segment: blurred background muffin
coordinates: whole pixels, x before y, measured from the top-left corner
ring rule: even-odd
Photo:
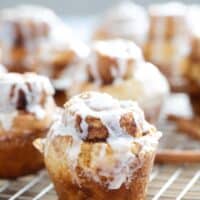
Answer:
[[[149,18],[150,22],[146,44],[144,46],[144,55],[147,60],[153,63],[158,66],[161,71],[165,74],[169,81],[172,86],[182,77],[185,59],[188,55],[190,51],[190,40],[189,27],[187,21],[187,17],[188,7],[182,3],[172,2],[167,3],[151,5],[148,10],[149,12]]]
[[[149,121],[154,122],[158,119],[161,108],[165,100],[168,95],[169,89],[168,83],[164,76],[160,72],[153,64],[144,61],[141,49],[131,41],[127,40],[119,39],[115,39],[111,40],[107,40],[95,41],[91,46],[90,54],[85,61],[85,68],[87,75],[87,81],[78,83],[72,87],[69,91],[69,95],[72,96],[81,92],[86,91],[94,91],[92,90],[108,93],[113,96],[119,99],[128,99],[138,101],[139,105],[144,109],[146,116]]]
[[[45,136],[52,122],[54,121],[57,108],[53,99],[54,90],[48,78],[31,73],[22,74],[14,73],[0,73],[0,85],[1,89],[0,110],[0,178],[17,178],[17,177],[36,172],[43,167],[43,159],[33,146],[32,143],[34,139]]]
[[[97,29],[94,34],[94,39],[104,39],[102,40],[108,39],[112,39],[121,38],[128,39],[133,41],[137,44],[141,46],[144,42],[146,37],[148,26],[148,19],[146,10],[141,6],[133,3],[134,2],[128,1],[123,1],[116,6],[109,8],[101,18],[100,23],[97,27]]]
[[[86,46],[79,40],[74,38],[72,32],[56,14],[51,10],[47,8],[35,6],[18,6],[13,8],[3,9],[0,13],[0,39],[1,61],[10,72],[16,72],[20,73],[29,72],[36,72],[50,78],[56,90],[56,94],[55,98],[58,105],[63,105],[67,98],[64,92],[71,82],[67,77],[71,75],[72,68],[78,64],[79,60],[86,56],[88,51]]]

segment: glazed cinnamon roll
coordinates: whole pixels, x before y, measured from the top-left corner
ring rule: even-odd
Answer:
[[[96,41],[91,48],[90,54],[85,62],[88,74],[88,80],[82,83],[74,85],[69,91],[70,96],[77,94],[84,91],[89,91],[93,90],[108,93],[117,98],[122,99],[129,99],[138,101],[140,106],[144,109],[146,115],[148,120],[155,122],[159,115],[160,109],[168,92],[168,84],[166,80],[163,76],[154,65],[144,62],[142,54],[140,48],[136,46],[132,41],[121,40],[117,40]]]
[[[55,23],[56,15],[50,10],[45,8],[33,6],[20,6],[13,8],[3,9],[0,13],[0,46],[2,50],[2,63],[7,67],[9,71],[16,72],[21,72],[19,73],[30,71],[36,71],[37,63],[38,60],[37,57],[39,53],[39,47],[41,43],[44,39],[48,37],[51,29],[50,24]]]
[[[150,24],[148,34],[148,38],[144,47],[144,54],[146,59],[151,62],[158,66],[161,71],[165,74],[172,85],[180,78],[183,72],[183,68],[185,63],[185,58],[188,54],[190,50],[190,38],[189,29],[186,16],[187,12],[187,8],[184,4],[172,2],[169,3],[153,5],[152,4],[149,8]]]
[[[35,6],[19,6],[14,8],[6,9],[0,12],[0,48],[2,52],[2,63],[7,67],[9,71],[14,72],[23,73],[29,71],[35,72],[49,77],[56,89],[56,94],[55,98],[58,105],[63,105],[67,98],[64,91],[72,81],[71,78],[71,74],[72,68],[75,72],[80,59],[86,55],[88,50],[86,46],[74,38],[71,31],[54,12],[46,8]]]
[[[90,92],[86,92],[72,98],[65,105],[65,109],[60,119],[54,123],[46,139],[40,139],[35,141],[35,145],[43,154],[46,165],[50,176],[54,183],[58,196],[60,200],[81,200],[92,199],[99,200],[112,198],[114,200],[120,200],[124,199],[137,200],[144,199],[145,197],[149,174],[152,167],[155,152],[161,133],[157,131],[155,127],[146,122],[142,111],[134,101],[120,101],[104,93]]]
[[[45,136],[48,129],[53,120],[56,107],[53,98],[54,91],[48,79],[38,75],[30,73],[26,73],[23,75],[15,73],[2,73],[0,76],[0,85],[1,89],[0,108],[0,178],[13,178],[35,172],[43,167],[43,161],[41,156],[32,145],[32,141],[36,138]]]
[[[147,14],[144,8],[130,1],[124,1],[109,9],[102,17],[103,18],[100,23],[100,25],[98,25],[93,37],[96,40],[114,39],[119,38],[127,39],[131,40],[135,42],[139,45],[142,45],[145,41],[148,28],[148,19]]]

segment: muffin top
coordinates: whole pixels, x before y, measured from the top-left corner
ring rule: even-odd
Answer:
[[[88,74],[88,80],[76,87],[77,86],[72,87],[69,92],[70,96],[81,92],[93,90],[98,91],[102,91],[111,94],[116,97],[120,99],[128,99],[137,100],[143,108],[148,106],[152,104],[152,102],[157,102],[167,95],[169,91],[169,87],[168,83],[166,79],[156,67],[152,64],[144,61],[140,48],[132,42],[126,40],[119,39],[115,40],[97,41],[93,45],[90,52],[89,56],[85,61]]]
[[[118,137],[124,137],[139,138],[151,134],[157,130],[145,120],[144,114],[137,104],[137,103],[132,101],[118,100],[109,95],[105,93],[93,92],[85,92],[71,98],[65,105],[65,109],[60,121],[59,123],[60,125],[60,131],[58,126],[53,127],[59,129],[53,130],[53,134],[57,135],[58,134],[65,129],[66,129],[62,134],[67,134],[80,138],[80,140],[88,142],[107,142]]]
[[[55,13],[49,9],[43,7],[35,6],[18,6],[11,8],[3,9],[0,13],[0,39],[2,51],[2,63],[6,65],[11,71],[18,72],[36,71],[36,67],[41,63],[40,58],[43,51],[47,51],[42,46],[47,46],[52,49],[57,50],[60,45],[59,51],[63,50],[63,46],[66,46],[65,42],[71,34],[71,30],[67,27]],[[48,59],[51,59],[50,55]]]
[[[55,103],[53,99],[54,90],[48,78],[31,73],[20,74],[14,73],[0,73],[0,86],[2,95],[0,99],[0,136],[11,135],[21,135],[25,133],[30,133],[34,131],[43,131],[48,129],[55,117],[56,107]]]
[[[131,76],[133,68],[139,61],[143,60],[142,52],[141,51],[139,47],[132,42],[127,40],[117,39],[113,39],[115,40],[98,41],[94,42],[91,48],[91,51],[87,61],[86,62],[88,69],[89,74],[91,81],[95,81],[98,84],[104,85],[113,83],[116,79],[125,79]]]
[[[105,93],[90,92],[84,93],[74,97],[65,104],[65,112],[64,116],[65,127],[71,124],[73,119],[73,123],[75,126],[74,132],[78,133],[81,139],[87,141],[105,141],[109,138],[116,137],[127,134],[133,137],[141,137],[146,134],[148,134],[148,132],[151,128],[144,119],[144,115],[142,111],[135,102],[129,101],[119,101],[116,99]]]
[[[48,78],[31,73],[20,74],[14,73],[7,73],[3,74],[0,74],[0,84],[2,96],[0,100],[1,107],[0,109],[0,113],[9,113],[15,111],[24,111],[32,113],[39,115],[38,110],[39,107],[44,107],[45,104],[48,97],[52,96],[54,94],[54,90],[48,79]]]
[[[22,6],[18,6],[16,7],[3,9],[0,13],[1,38],[6,41],[4,41],[4,43],[8,42],[13,45],[13,47],[27,46],[27,42],[34,41],[40,39],[44,37],[47,37],[51,29],[51,26],[55,25],[59,20],[55,13],[49,9],[43,7],[26,5]]]

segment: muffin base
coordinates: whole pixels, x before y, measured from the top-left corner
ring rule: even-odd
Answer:
[[[67,166],[66,159],[66,153],[64,150],[66,146],[64,137],[56,139],[48,148],[48,152],[45,156],[45,161],[49,174],[51,178],[54,183],[56,191],[60,200],[103,200],[107,199],[118,200],[144,200],[146,195],[147,188],[149,177],[152,167],[154,159],[154,152],[148,152],[144,157],[144,161],[141,167],[134,172],[132,180],[128,188],[124,184],[118,189],[109,190],[106,186],[101,185],[92,180],[87,177],[84,177],[80,170],[79,176],[84,180],[84,184],[80,185],[73,183],[71,175],[69,171],[70,170]]]
[[[14,179],[20,176],[25,176],[23,175],[31,174],[36,172],[44,167],[43,159],[40,153],[33,147],[32,143],[36,138],[40,137],[44,137],[46,134],[47,130],[43,131],[41,131],[30,133],[24,133],[18,136],[10,134],[0,136],[0,178],[7,179]]]

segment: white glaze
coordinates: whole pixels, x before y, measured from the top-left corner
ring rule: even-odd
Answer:
[[[61,119],[54,123],[48,135],[47,141],[45,145],[45,156],[48,151],[48,144],[57,136],[68,136],[72,137],[73,141],[71,145],[67,147],[66,152],[67,154],[68,164],[71,169],[72,178],[76,183],[81,185],[75,170],[83,142],[83,140],[88,134],[87,125],[82,125],[84,134],[81,134],[75,127],[75,116],[79,114],[84,122],[87,115],[90,116],[99,118],[104,125],[109,131],[109,135],[105,143],[94,143],[91,153],[91,162],[89,167],[83,166],[84,174],[98,183],[102,184],[101,180],[99,176],[112,177],[112,179],[106,183],[108,189],[118,189],[124,182],[127,187],[132,178],[132,174],[142,165],[143,159],[145,152],[154,151],[161,136],[161,133],[158,132],[149,124],[145,120],[142,112],[135,102],[129,101],[119,101],[104,93],[88,92],[74,97],[66,104],[64,113]],[[136,138],[127,134],[120,126],[120,116],[127,112],[132,114],[136,122],[136,126],[142,131],[150,131],[148,135]],[[137,156],[131,150],[135,142],[142,145],[141,150]],[[108,144],[111,148],[113,152],[112,158],[113,160],[111,163],[111,158],[107,155],[106,150]],[[96,169],[99,169],[99,175],[96,170]],[[135,167],[129,167],[135,164]],[[142,123],[141,126],[138,122]]]
[[[42,64],[42,65],[38,70],[39,73],[47,76],[50,77],[55,88],[59,90],[66,90],[70,87],[75,83],[79,82],[83,82],[86,78],[86,71],[84,67],[83,60],[88,56],[89,50],[89,49],[85,44],[78,40],[70,36],[64,36],[66,37],[59,40],[61,41],[55,41],[51,43],[43,43],[42,47],[41,48],[40,60]],[[71,52],[75,55],[74,56],[71,60],[69,60],[64,69],[57,78],[53,78],[53,76],[56,70],[55,66],[52,66],[53,61],[54,61],[56,56],[63,53],[67,53],[65,52]],[[58,35],[57,38],[61,38]]]
[[[30,68],[35,64],[39,64],[40,55],[42,50],[43,50],[43,46],[48,46],[49,48],[56,49],[62,50],[65,45],[66,38],[71,37],[71,30],[56,16],[54,12],[47,8],[36,6],[27,6],[19,6],[11,8],[3,9],[0,13],[0,22],[1,30],[0,34],[1,48],[3,49],[2,54],[2,60],[5,65],[15,64],[11,57],[15,40],[16,35],[16,31],[15,27],[13,23],[17,23],[19,25],[22,36],[24,39],[24,46],[22,47],[26,49],[26,54],[22,61],[22,63],[25,67]],[[35,28],[35,34],[33,38],[31,34],[32,31],[29,25],[29,22],[33,23]],[[49,28],[46,35],[42,34],[43,28],[41,28],[44,24]]]
[[[193,36],[194,34],[195,36],[200,38],[200,28],[199,24],[200,18],[200,6],[198,5],[191,5],[190,7],[189,5],[189,10],[187,16],[187,20],[189,27],[190,25],[190,30]]]
[[[0,111],[0,121],[4,129],[7,130],[11,128],[13,120],[18,113],[17,107],[19,91],[22,90],[25,95],[27,105],[26,106],[27,111],[34,114],[35,115],[37,119],[43,119],[45,116],[45,105],[51,101],[54,90],[49,81],[46,77],[44,77],[31,73],[27,73],[23,75],[21,74],[12,73],[9,73],[5,74],[0,74],[0,83],[1,91],[0,106],[1,104]],[[41,105],[40,101],[41,95],[45,95],[46,97],[45,98],[44,107]],[[11,95],[11,91],[13,91],[12,96]]]
[[[147,62],[143,62],[136,66],[133,73],[133,80],[135,80],[136,87],[139,87],[141,92],[139,96],[138,96],[136,100],[137,100],[139,104],[142,108],[151,107],[152,104],[156,104],[158,102],[163,102],[166,97],[169,93],[169,85],[166,78],[161,74],[157,67],[156,67],[152,64]]]
[[[114,40],[98,41],[94,42],[91,48],[91,52],[88,57],[88,63],[86,60],[86,64],[88,64],[93,77],[95,82],[99,85],[102,83],[101,77],[99,73],[98,58],[99,54],[101,56],[105,56],[109,58],[117,61],[117,66],[115,66],[111,67],[110,72],[114,79],[117,81],[121,80],[126,72],[128,67],[128,61],[130,60],[136,63],[141,61],[143,60],[143,56],[140,48],[132,42],[127,40],[119,39],[112,39]]]
[[[126,94],[126,98],[129,98],[136,100],[143,109],[149,109],[153,106],[157,106],[161,104],[169,93],[169,85],[166,79],[154,65],[145,62],[142,58],[141,52],[139,48],[135,45],[131,45],[127,47],[132,51],[123,53],[126,49],[126,45],[130,44],[131,42],[127,43],[122,40],[110,40],[108,41],[96,42],[95,48],[91,50],[91,53],[88,59],[90,60],[86,62],[90,63],[90,67],[94,79],[94,83],[90,83],[96,85],[96,89],[95,87],[94,90],[102,89],[113,88],[115,92],[117,87],[124,88],[127,83],[130,89],[130,84],[126,82],[131,82],[132,86],[131,87],[132,94],[128,95],[129,97]],[[101,78],[98,70],[97,59],[97,53],[101,53],[101,54],[109,57],[109,58],[117,60],[118,66],[119,66],[118,70],[111,71],[114,79],[113,83],[108,85],[102,86],[101,83]],[[136,61],[135,62],[132,67],[132,74],[129,74],[129,78],[127,80],[123,80],[123,74],[127,67],[127,59],[133,58],[131,59]],[[107,51],[105,50],[107,47]]]

